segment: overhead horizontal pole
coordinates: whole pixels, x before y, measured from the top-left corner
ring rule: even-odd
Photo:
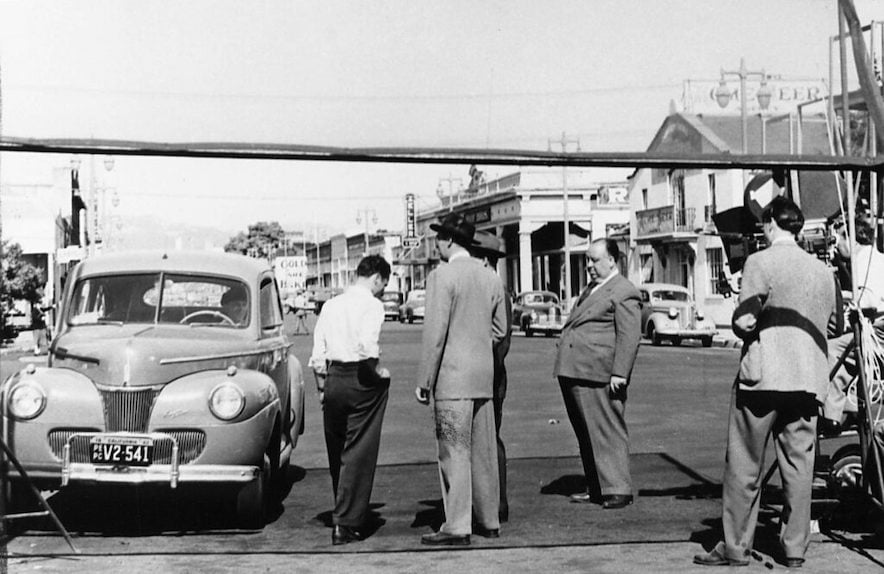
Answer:
[[[11,152],[79,154],[106,154],[122,156],[148,156],[306,161],[381,162],[416,164],[491,164],[629,168],[773,169],[780,168],[825,171],[847,169],[884,170],[884,154],[873,157],[853,157],[821,155],[765,154],[719,154],[642,152],[566,152],[476,148],[360,147],[339,147],[283,144],[198,142],[180,143],[95,139],[52,139],[5,137],[0,139],[0,151]]]

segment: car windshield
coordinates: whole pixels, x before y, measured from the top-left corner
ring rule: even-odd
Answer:
[[[660,290],[653,292],[652,297],[655,300],[670,301],[685,302],[689,302],[689,294],[685,292],[674,290]]]
[[[524,303],[533,305],[540,304],[558,304],[558,300],[556,296],[552,294],[544,293],[526,294],[524,298]]]
[[[400,294],[395,292],[387,292],[382,295],[382,300],[385,302],[394,302],[398,303],[400,300]]]
[[[69,325],[148,323],[175,323],[199,326],[247,327],[250,319],[248,290],[243,283],[227,278],[217,277],[152,273],[107,275],[82,279],[76,284],[67,315],[67,321]]]

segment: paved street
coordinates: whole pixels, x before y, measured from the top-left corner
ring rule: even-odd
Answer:
[[[53,506],[72,531],[83,556],[72,556],[62,540],[46,523],[31,523],[8,543],[9,572],[180,571],[328,571],[332,570],[449,572],[464,569],[480,572],[526,571],[671,572],[704,571],[689,559],[719,536],[720,490],[728,395],[740,352],[731,348],[641,346],[628,404],[633,470],[639,497],[635,505],[617,513],[568,503],[567,495],[580,489],[580,466],[573,435],[550,371],[557,338],[515,336],[507,365],[510,377],[503,432],[509,450],[512,518],[497,541],[474,537],[473,547],[465,552],[430,550],[419,545],[419,535],[438,525],[441,517],[430,409],[414,402],[412,391],[418,362],[421,325],[386,324],[382,337],[382,360],[394,376],[385,422],[373,502],[377,529],[366,542],[332,548],[327,524],[332,501],[321,428],[321,417],[312,379],[308,380],[307,428],[294,455],[289,495],[271,523],[258,533],[233,530],[226,524],[225,507],[206,497],[179,494],[177,498],[125,491],[97,498],[84,491],[62,492],[52,498]],[[836,536],[819,535],[808,556],[807,572],[873,571],[884,566],[884,549],[861,532],[852,532],[842,544]],[[776,538],[770,511],[766,511],[755,567],[786,570],[771,561],[767,543]],[[312,338],[293,336],[296,356],[306,365]],[[4,376],[23,364],[16,353],[5,352],[0,370]]]

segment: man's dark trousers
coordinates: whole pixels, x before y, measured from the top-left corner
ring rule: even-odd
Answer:
[[[330,363],[325,388],[325,397],[323,409],[324,427],[330,470],[335,498],[333,524],[356,528],[363,526],[367,517],[377,461],[382,423],[388,399],[389,380],[380,379],[375,372],[376,359],[354,363]]]

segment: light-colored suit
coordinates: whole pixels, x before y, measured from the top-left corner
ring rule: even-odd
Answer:
[[[494,366],[492,347],[503,339],[507,325],[503,288],[499,277],[470,256],[460,256],[432,271],[427,278],[425,315],[419,385],[430,389],[433,396],[440,477],[446,521],[439,530],[454,535],[469,535],[472,530],[472,516],[485,529],[499,529],[499,481],[492,398]]]
[[[640,318],[640,293],[628,279],[616,274],[591,293],[589,286],[580,297],[561,333],[553,374],[558,378],[568,415],[577,438],[590,495],[632,495],[632,488],[628,459],[628,434],[625,418],[626,391],[611,394],[609,384],[612,376],[630,377],[641,337]]]
[[[828,322],[835,309],[834,279],[825,265],[787,238],[774,241],[773,245],[749,257],[744,266],[741,293],[733,321],[734,332],[744,340],[739,372],[732,395],[723,494],[723,524],[727,557],[743,561],[752,550],[763,477],[765,447],[772,437],[781,474],[785,500],[781,520],[780,543],[787,558],[803,558],[810,539],[810,513],[817,411],[825,396],[828,380],[826,332]]]

